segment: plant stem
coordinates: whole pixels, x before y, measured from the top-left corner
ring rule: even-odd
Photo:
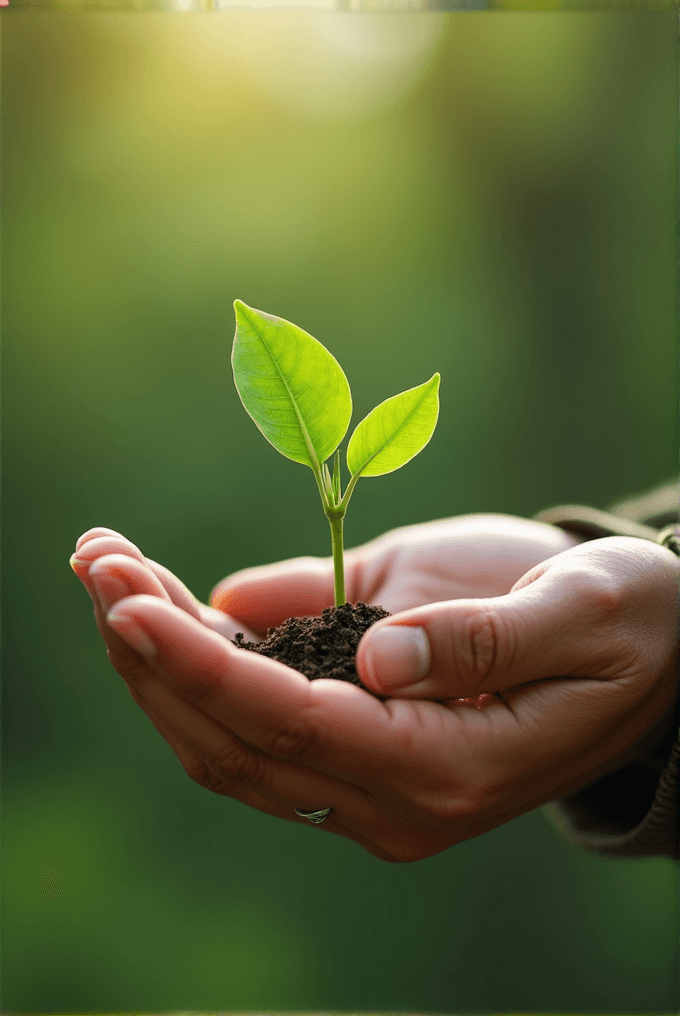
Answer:
[[[329,473],[325,463],[321,466],[316,462],[312,467],[320,494],[325,513],[331,528],[332,553],[334,569],[334,593],[335,607],[345,603],[343,540],[343,522],[346,508],[334,503],[335,498],[333,488],[333,484],[329,476],[328,488],[324,480],[324,467],[328,477]],[[336,491],[339,495],[339,479]]]
[[[334,568],[334,595],[336,607],[345,603],[343,544],[343,530],[344,512],[342,516],[329,519],[331,530],[332,549]]]

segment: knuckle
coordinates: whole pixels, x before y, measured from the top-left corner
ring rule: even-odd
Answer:
[[[430,794],[419,803],[418,810],[419,823],[425,830],[438,832],[455,830],[479,820],[487,809],[491,795],[490,788],[470,782],[463,788],[456,789],[450,788]]]
[[[118,651],[107,649],[107,656],[111,664],[120,676],[125,680],[135,684],[137,680],[148,674],[148,664],[136,654],[132,652],[122,654]]]
[[[449,828],[474,819],[480,814],[480,808],[474,795],[468,793],[456,795],[438,795],[427,802],[423,810],[423,818],[427,828],[439,830]]]
[[[251,754],[234,745],[229,752],[214,759],[202,759],[187,769],[188,775],[198,784],[214,793],[232,797],[238,788],[261,788],[266,778],[266,761],[259,756]]]
[[[312,727],[308,717],[304,713],[296,717],[288,719],[285,725],[270,732],[262,749],[266,753],[275,757],[297,761],[319,761],[321,748],[316,731]]]
[[[471,687],[475,689],[484,684],[493,670],[497,662],[501,641],[500,619],[497,613],[491,610],[483,610],[471,614],[468,619],[465,644],[466,652],[466,674]]]
[[[261,756],[244,750],[239,746],[235,744],[228,753],[211,762],[214,769],[230,782],[249,788],[261,788],[266,779],[268,768],[266,760]]]
[[[624,606],[624,595],[621,583],[617,577],[612,571],[599,568],[589,568],[582,570],[575,574],[573,579],[577,594],[583,597],[589,609],[594,611],[596,619],[609,619],[617,617],[621,612]]]
[[[211,768],[206,762],[201,761],[196,763],[186,764],[184,767],[187,774],[194,782],[205,789],[223,796],[231,796],[226,779],[222,775]]]

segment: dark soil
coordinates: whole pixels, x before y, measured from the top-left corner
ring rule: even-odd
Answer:
[[[373,623],[391,615],[380,607],[371,607],[362,602],[354,604],[345,603],[339,606],[324,609],[321,617],[291,617],[275,628],[268,629],[266,638],[261,643],[245,642],[243,633],[237,633],[233,642],[239,648],[256,652],[279,661],[305,675],[310,681],[321,678],[328,678],[350,682],[368,691],[358,677],[355,664],[357,647],[362,636]]]

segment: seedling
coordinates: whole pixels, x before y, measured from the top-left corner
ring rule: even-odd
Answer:
[[[395,471],[416,456],[429,443],[437,422],[439,408],[438,393],[440,374],[436,372],[428,382],[387,399],[376,407],[357,426],[350,439],[345,457],[351,477],[343,495],[341,489],[339,446],[348,429],[352,411],[352,399],[346,375],[331,353],[317,340],[297,326],[285,320],[251,308],[235,300],[236,328],[232,357],[235,384],[244,407],[266,439],[284,456],[312,468],[331,529],[335,607],[345,603],[343,544],[343,522],[349,501],[359,477],[379,476]],[[334,455],[332,477],[325,460]]]

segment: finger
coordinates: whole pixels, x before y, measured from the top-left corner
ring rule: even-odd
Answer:
[[[408,816],[413,811],[430,829],[452,831],[459,841],[588,783],[611,767],[611,760],[635,743],[644,731],[632,728],[638,707],[625,683],[601,681],[543,681],[514,688],[508,694],[511,704],[496,700],[482,710],[395,698],[383,703],[353,686],[331,681],[309,682],[279,662],[240,651],[170,604],[155,597],[137,596],[121,601],[109,619],[134,645],[139,632],[148,641],[139,648],[149,651],[149,666],[166,687],[226,727],[249,748],[362,787],[370,796],[376,786],[396,813]],[[444,848],[437,837],[423,857]],[[607,594],[605,602],[609,614],[615,598]]]
[[[109,554],[95,560],[89,569],[87,580],[95,596],[96,618],[99,629],[111,651],[119,655],[122,647],[119,638],[106,623],[106,613],[121,599],[131,595],[144,594],[157,596],[174,604],[225,638],[233,639],[237,631],[241,631],[250,639],[257,640],[255,634],[243,630],[245,626],[226,615],[199,603],[183,583],[164,567],[146,559],[144,564],[132,557],[122,554]],[[123,649],[126,656],[130,650],[126,644]]]
[[[308,681],[302,674],[273,659],[239,649],[170,604],[152,596],[136,596],[120,601],[107,617],[108,623],[141,652],[149,651],[148,658],[169,688],[229,728],[242,740],[272,756],[312,765],[317,770],[368,787],[372,773],[381,778],[404,754],[403,732],[392,730],[392,720],[383,703],[351,683],[329,680]],[[431,702],[413,704],[433,707]]]
[[[242,623],[229,615],[201,603],[181,581],[168,569],[146,557],[146,563],[163,585],[173,603],[225,638],[233,640],[238,632],[242,633],[246,641],[259,642],[260,638],[257,634]],[[146,591],[139,589],[140,594]]]
[[[596,744],[604,725],[590,702],[572,725],[561,718],[556,730],[543,731],[536,721],[522,724],[504,703],[495,702],[485,711],[467,707],[448,709],[438,704],[395,699],[383,704],[354,686],[332,681],[310,682],[273,659],[259,658],[230,646],[172,604],[142,595],[121,601],[108,621],[136,645],[135,623],[150,646],[149,667],[162,686],[160,693],[147,671],[137,671],[133,681],[143,695],[159,695],[153,707],[159,711],[168,691],[183,701],[172,727],[189,731],[189,747],[209,766],[199,779],[248,803],[250,791],[290,807],[343,809],[338,820],[358,843],[363,835],[375,856],[389,856],[391,843],[412,835],[411,814],[432,833],[428,854],[444,848],[443,833],[460,841],[510,819],[551,798],[552,788],[563,785],[576,748],[585,735],[589,748]],[[185,703],[204,713],[244,744],[231,756],[225,742],[211,745],[212,732],[193,728],[196,713],[186,711]],[[319,798],[319,787],[340,795],[339,784],[361,788],[358,795]],[[297,780],[297,767],[312,774],[306,804],[300,796],[308,787]],[[605,723],[615,730],[620,709],[613,697]],[[228,779],[249,783],[246,792],[219,782],[226,772]],[[295,765],[263,768],[261,756]],[[320,775],[335,777],[337,784],[317,782]],[[536,787],[537,763],[545,779]],[[265,810],[280,814],[271,804]]]
[[[72,558],[73,563],[78,567],[91,565],[97,558],[107,553],[124,553],[143,562],[145,558],[137,546],[123,536],[106,534],[101,536],[95,536],[84,542],[80,542]]]
[[[85,586],[95,606],[95,617],[98,628],[105,641],[114,667],[140,664],[136,656],[130,657],[130,647],[106,623],[106,613],[114,603],[126,596],[143,593],[170,599],[172,593],[180,606],[196,617],[200,617],[198,603],[186,587],[167,570],[153,562],[147,561],[137,547],[120,534],[103,528],[95,528],[84,534],[77,542],[76,551],[70,562],[73,569]],[[165,588],[164,581],[170,586],[171,593]]]
[[[226,638],[233,641],[239,632],[243,635],[245,640],[257,643],[261,641],[261,636],[248,627],[242,622],[216,609],[200,604],[200,619],[204,625]]]
[[[392,700],[383,704],[352,684],[328,680],[309,681],[276,661],[240,650],[217,637],[171,605],[150,597],[134,597],[120,602],[108,621],[144,652],[146,641],[138,642],[134,624],[139,626],[143,640],[150,640],[150,667],[167,688],[229,729],[247,748],[359,787],[369,800],[381,803],[364,816],[355,811],[342,818],[358,843],[363,835],[374,845],[366,847],[378,856],[393,856],[392,844],[412,838],[411,809],[418,820],[429,800],[436,801],[435,814],[444,794],[457,838],[466,838],[465,828],[480,821],[474,765],[475,745],[488,740],[488,718],[474,709],[449,710],[435,703]],[[432,854],[445,846],[438,832]],[[495,806],[508,810],[502,793]],[[486,746],[485,761],[492,754]]]
[[[320,616],[324,608],[334,606],[334,574],[332,560],[313,557],[301,557],[269,565],[241,570],[222,580],[212,591],[209,598],[211,606],[245,622],[254,630],[264,633],[270,627],[276,627],[291,616]],[[350,551],[345,554],[345,575],[348,600],[352,602],[356,555]]]
[[[106,622],[107,611],[119,600],[135,593],[145,593],[169,601],[168,594],[154,574],[141,561],[124,554],[110,554],[94,560],[84,580],[93,600],[97,627],[106,645],[110,662],[122,676],[142,666],[145,661]]]
[[[171,726],[156,703],[150,704],[153,696],[144,697],[136,686],[126,681],[126,686],[132,698],[146,714],[157,731],[166,741],[174,752],[187,775],[205,789],[222,794],[267,814],[290,821],[304,821],[296,815],[293,807],[264,797],[253,790],[249,790],[233,778],[227,793],[228,777],[216,768],[214,760],[210,763],[189,746],[188,741]]]
[[[608,638],[617,625],[621,605],[615,589],[601,571],[576,558],[584,549],[578,546],[535,568],[536,579],[504,596],[485,599],[461,599],[425,605],[377,622],[361,639],[357,653],[357,672],[367,688],[378,693],[420,698],[465,697],[496,693],[534,681],[561,676],[610,676],[603,668],[611,656]]]
[[[140,630],[150,649],[148,666],[163,688],[217,722],[241,742],[250,756],[292,763],[316,777],[324,774],[361,789],[359,798],[317,798],[320,782],[310,781],[310,799],[302,804],[300,783],[277,782],[275,776],[256,777],[262,763],[224,758],[226,752],[208,742],[199,747],[201,732],[192,728],[183,705],[177,720],[179,729],[190,728],[189,746],[200,758],[213,758],[202,778],[215,780],[215,774],[243,772],[251,785],[243,791],[230,787],[229,793],[260,808],[249,792],[273,800],[262,809],[280,815],[279,806],[348,808],[335,820],[374,855],[399,860],[418,859],[491,828],[555,797],[573,779],[574,754],[582,743],[597,754],[602,733],[617,735],[622,708],[606,682],[588,682],[608,697],[603,721],[597,698],[575,710],[573,723],[553,708],[546,711],[553,722],[542,725],[544,712],[536,702],[537,688],[518,689],[518,694],[532,694],[522,720],[505,703],[494,701],[487,709],[447,708],[434,703],[393,699],[384,704],[352,685],[322,680],[311,683],[280,663],[236,649],[171,604],[154,597],[138,596],[121,601],[108,619],[134,645]],[[148,671],[138,670],[131,681],[144,693],[154,684]],[[587,782],[593,759],[578,756],[580,786]],[[381,804],[362,812],[361,795]],[[340,792],[334,784],[326,784],[330,793]],[[603,753],[595,764],[607,764]],[[573,682],[559,682],[574,691]]]
[[[380,813],[371,797],[361,788],[343,780],[333,778],[296,763],[269,757],[253,745],[246,744],[221,723],[168,687],[167,681],[157,679],[160,660],[155,654],[147,667],[133,667],[127,675],[131,693],[175,752],[189,775],[207,789],[230,796],[270,814],[296,821],[294,807],[309,811],[322,807],[332,807],[333,811],[325,824],[328,830],[351,838],[377,856],[389,856],[384,844],[389,843],[394,823]],[[181,655],[181,665],[184,669],[189,659],[191,671],[203,662],[197,652],[200,636],[206,634],[183,614],[170,619],[174,629],[182,619],[197,638],[193,645],[189,639]],[[123,615],[129,614],[129,605],[149,605],[148,597],[134,597],[119,605],[115,613]],[[257,662],[240,650],[227,651],[228,657],[234,653],[250,665]],[[124,625],[120,630],[135,643],[135,633]],[[260,658],[260,662],[271,663],[285,673],[291,671],[276,662]],[[143,621],[147,638],[150,628],[147,615]],[[221,640],[217,647],[222,651],[225,645]],[[156,599],[154,606],[166,606]],[[309,684],[303,677],[303,687]],[[149,650],[142,642],[141,649]]]
[[[146,557],[146,564],[160,582],[172,602],[181,609],[201,621],[201,604],[184,583],[167,568]],[[139,589],[140,594],[146,591]]]
[[[294,807],[309,811],[331,806],[332,811],[325,824],[327,830],[356,838],[353,834],[355,823],[369,828],[373,820],[372,809],[363,793],[355,787],[292,763],[268,758],[244,744],[222,725],[170,691],[162,682],[146,675],[128,686],[131,695],[172,749],[190,778],[211,792],[232,798],[266,813],[291,821],[306,822],[295,814]]]
[[[198,616],[200,604],[190,591],[173,573],[163,566],[143,556],[137,547],[116,531],[102,527],[96,527],[83,534],[76,543],[76,551],[72,558],[72,566],[76,565],[74,569],[83,568],[103,551],[108,552],[112,545],[97,543],[85,550],[84,545],[103,538],[111,538],[121,541],[122,545],[116,548],[117,552],[125,552],[140,560],[145,560],[147,564],[160,580],[174,603],[194,616]]]
[[[91,565],[101,557],[112,553],[126,555],[128,561],[145,565],[146,573],[152,573],[161,584],[162,590],[147,577],[141,585],[135,585],[143,573],[131,564],[127,574],[128,588],[126,592],[120,592],[115,596],[116,600],[128,595],[147,593],[163,596],[163,588],[173,603],[226,638],[233,639],[238,631],[242,632],[246,640],[256,642],[260,640],[258,635],[242,623],[201,603],[181,581],[168,569],[154,561],[145,557],[137,547],[120,534],[100,527],[90,530],[80,537],[76,545],[76,552],[71,559],[71,566],[84,585],[97,607],[98,600],[90,575]],[[119,561],[116,573],[117,578],[126,580],[124,563]],[[103,616],[97,615],[97,622],[102,635],[108,627]]]
[[[147,574],[146,585],[136,590],[131,587],[130,592],[162,594],[158,589],[158,580],[161,589],[165,591],[173,603],[200,620],[200,603],[182,582],[165,567],[145,557],[138,548],[124,537],[111,531],[100,529],[93,529],[81,537],[76,546],[76,551],[71,560],[72,567],[87,587],[89,586],[90,569],[93,563],[103,556],[112,554],[126,555],[131,562],[137,562],[143,565]],[[131,566],[129,574],[131,582],[141,577],[142,571]],[[151,573],[157,580],[147,589]]]
[[[99,537],[110,536],[119,538],[125,540],[124,536],[116,531],[103,527],[96,527],[87,531],[80,536],[76,544],[76,553],[83,544],[91,540]]]
[[[145,564],[145,558],[139,549],[124,537],[117,535],[104,535],[85,540],[83,536],[78,542],[77,550],[71,557],[69,562],[74,572],[83,583],[92,599],[96,602],[95,594],[89,576],[89,569],[96,559],[107,554],[124,554]]]
[[[105,615],[118,600],[130,595],[143,594],[157,596],[169,602],[170,596],[162,583],[146,563],[122,553],[113,553],[97,558],[91,565],[88,572],[88,578],[96,594],[102,611]]]
[[[178,577],[167,568],[146,557],[146,563],[153,573],[160,579],[174,604],[192,617],[225,638],[232,639],[236,638],[237,632],[241,632],[247,642],[259,642],[259,636],[252,631],[239,621],[229,615],[202,604]],[[139,592],[146,591],[139,588]]]

